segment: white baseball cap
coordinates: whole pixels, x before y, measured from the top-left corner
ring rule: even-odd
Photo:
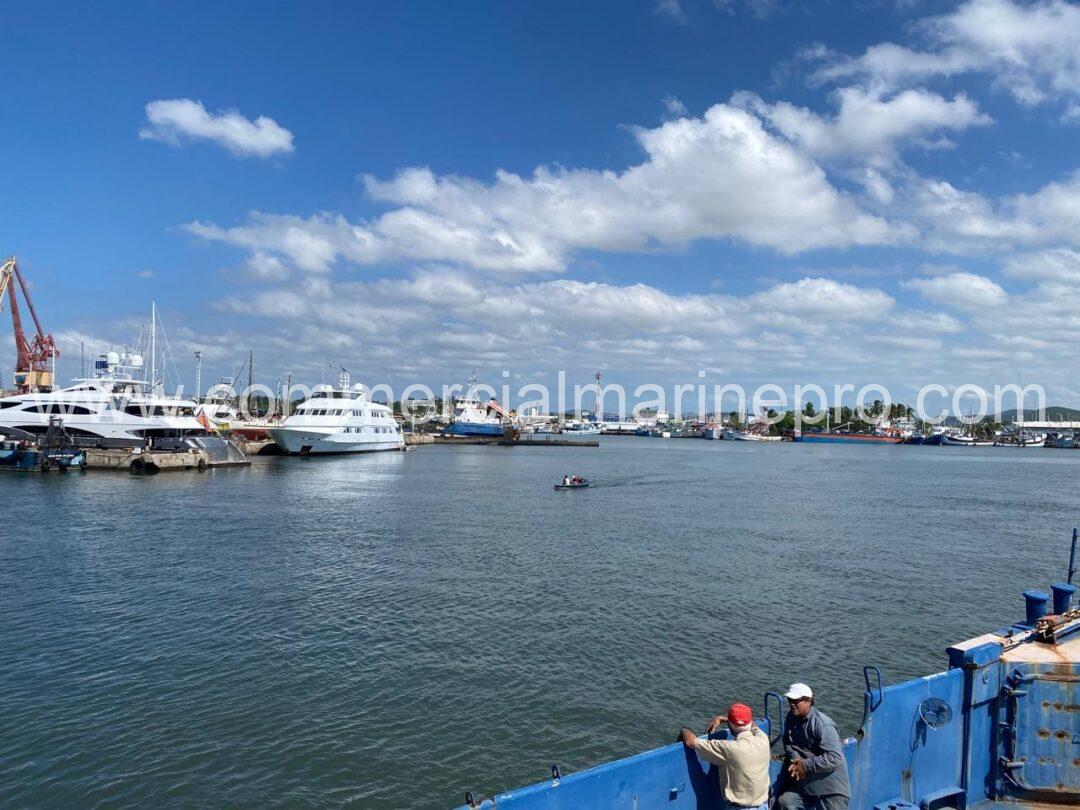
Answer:
[[[804,683],[798,682],[791,685],[784,697],[790,700],[797,700],[803,698],[813,698],[813,693],[810,687]]]

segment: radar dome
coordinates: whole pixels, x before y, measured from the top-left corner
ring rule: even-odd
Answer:
[[[118,365],[120,361],[120,356],[116,351],[111,351],[106,354],[105,358],[108,364],[113,365]]]
[[[130,363],[133,368],[142,368],[144,361],[142,355],[135,354],[131,356]]]

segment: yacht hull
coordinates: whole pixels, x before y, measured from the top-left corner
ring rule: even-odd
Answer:
[[[282,451],[291,455],[355,454],[360,453],[405,450],[404,438],[400,434],[388,435],[384,438],[373,435],[368,439],[361,434],[353,435],[321,433],[303,428],[275,428],[269,430],[270,436]]]

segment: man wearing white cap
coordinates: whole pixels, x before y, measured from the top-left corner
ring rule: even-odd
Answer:
[[[725,721],[731,734],[731,740],[698,738],[692,730],[684,727],[681,731],[681,739],[686,747],[695,751],[707,761],[718,766],[720,789],[730,810],[767,810],[770,785],[770,739],[753,721],[751,708],[741,702],[729,706],[727,717],[717,716],[709,725],[707,734],[713,734]]]
[[[846,810],[850,793],[848,774],[837,727],[829,717],[815,708],[813,691],[805,683],[794,683],[785,694],[790,709],[785,720],[783,738],[785,761],[778,803],[779,810]]]

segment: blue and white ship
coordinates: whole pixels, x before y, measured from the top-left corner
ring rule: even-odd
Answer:
[[[454,411],[451,422],[443,434],[455,436],[503,436],[505,432],[504,422],[510,414],[493,398],[481,403],[478,392],[477,378],[475,372],[469,378],[464,396],[455,400]]]
[[[1074,529],[1067,580],[1052,585],[1050,591],[1025,590],[1025,618],[948,648],[946,671],[889,685],[878,666],[864,666],[864,714],[856,735],[843,742],[851,789],[849,810],[1023,810],[1080,806],[1080,608],[1074,607],[1077,533]],[[725,808],[715,769],[677,743],[564,776],[553,764],[549,780],[480,800],[467,793],[465,808],[535,809],[612,808],[635,810]],[[764,712],[759,724],[775,745],[782,735],[784,701],[779,693],[769,691],[763,698]],[[771,770],[774,799],[782,762],[773,760]],[[996,582],[966,585],[971,598],[978,598],[979,587],[995,587]]]

